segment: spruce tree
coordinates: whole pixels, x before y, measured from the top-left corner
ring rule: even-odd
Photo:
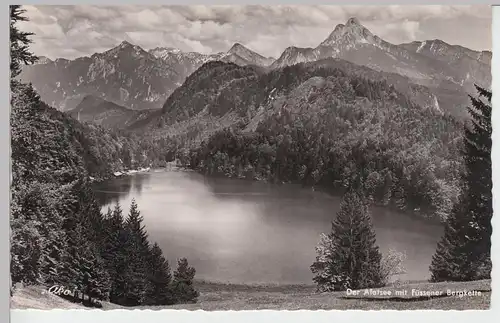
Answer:
[[[33,33],[23,32],[18,29],[16,25],[18,21],[28,21],[28,18],[23,14],[27,11],[20,6],[22,5],[10,5],[10,62],[11,86],[15,84],[14,78],[18,76],[21,72],[22,64],[32,64],[39,58],[29,51],[29,45],[32,41],[29,37],[33,35]]]
[[[104,217],[96,200],[90,181],[87,177],[82,177],[73,188],[74,193],[78,196],[78,204],[79,214],[81,214],[81,220],[84,225],[85,233],[89,240],[95,243],[96,247],[100,250],[102,249],[105,239],[106,232],[105,231]]]
[[[132,201],[129,213],[125,221],[125,229],[127,239],[125,249],[128,257],[126,273],[126,277],[129,288],[126,292],[127,304],[130,305],[138,305],[143,303],[145,299],[148,281],[147,280],[147,262],[150,249],[148,240],[147,239],[147,234],[142,223],[143,219],[138,209],[137,203],[133,199]]]
[[[177,268],[174,272],[172,285],[173,289],[174,296],[176,303],[196,303],[199,293],[193,286],[193,282],[196,272],[195,268],[189,266],[188,262],[186,258],[182,258],[178,260]]]
[[[491,219],[493,213],[492,202],[491,136],[492,130],[491,117],[492,109],[491,104],[492,92],[477,86],[478,98],[470,97],[473,106],[467,108],[472,118],[471,123],[465,126],[463,149],[465,169],[462,180],[462,190],[460,198],[446,222],[443,236],[438,244],[436,252],[433,257],[430,268],[432,281],[465,281],[490,278],[491,266],[491,236],[492,232]]]
[[[62,259],[63,269],[61,272],[61,279],[65,287],[73,290],[77,293],[74,296],[78,298],[86,295],[90,304],[93,297],[102,300],[108,298],[110,286],[110,277],[104,265],[104,261],[101,257],[99,249],[94,241],[89,238],[88,229],[88,223],[82,222],[86,219],[77,213],[76,215],[68,219],[65,224],[66,234],[68,242],[68,246]]]
[[[168,262],[164,257],[161,249],[157,243],[154,243],[151,249],[148,261],[148,288],[146,296],[145,304],[150,305],[170,305],[175,303],[171,286],[172,278],[171,268]]]
[[[148,236],[145,228],[142,223],[144,218],[141,215],[136,202],[134,198],[131,203],[130,210],[128,215],[125,221],[125,226],[129,231],[133,235],[134,241],[139,249],[146,252],[149,250],[149,245]]]
[[[103,244],[103,248],[101,251],[102,258],[105,260],[106,268],[111,278],[111,283],[109,297],[110,301],[114,303],[125,305],[127,297],[126,297],[128,285],[126,274],[127,274],[128,255],[126,249],[128,238],[124,225],[123,212],[119,203],[117,203],[111,213],[109,211],[104,221],[105,227],[105,234],[106,238]]]
[[[88,296],[89,302],[92,305],[92,299],[104,300],[108,300],[111,286],[111,280],[105,266],[104,261],[99,254],[96,248],[88,248],[88,251],[86,255],[86,261],[81,264],[81,269],[83,273],[83,279],[82,284],[84,289],[84,293]]]
[[[337,217],[333,222],[331,232],[324,236],[318,249],[318,254],[315,262],[310,266],[314,276],[313,281],[318,285],[318,289],[322,291],[328,291],[377,287],[383,285],[383,278],[381,272],[381,261],[382,257],[376,244],[375,234],[373,230],[367,203],[364,198],[364,194],[355,188],[350,188],[343,197]]]

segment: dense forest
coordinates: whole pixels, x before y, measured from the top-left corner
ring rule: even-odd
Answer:
[[[492,91],[476,86],[478,94],[470,97],[472,105],[466,108],[471,116],[471,122],[464,127],[463,143],[461,152],[465,161],[464,171],[460,175],[461,194],[445,224],[445,232],[438,244],[430,268],[432,281],[464,281],[482,279],[490,279],[492,266],[491,258],[492,218],[493,214],[492,193],[492,160],[491,156],[492,142]]]
[[[128,215],[123,215],[119,205],[106,214],[102,214],[91,187],[91,176],[106,176],[115,166],[130,167],[137,163],[137,152],[134,139],[111,134],[100,127],[82,124],[45,104],[30,84],[22,84],[16,80],[22,65],[32,63],[37,59],[29,50],[30,34],[18,30],[16,23],[26,19],[20,6],[13,4],[10,8],[11,54],[11,172],[11,287],[15,288],[17,284],[50,286],[59,285],[74,292],[72,300],[92,303],[92,299],[108,300],[123,305],[161,305],[196,301],[197,293],[191,285],[196,271],[189,266],[186,259],[180,259],[177,268],[173,273],[159,246],[148,239],[137,205],[133,202]]]
[[[463,124],[451,116],[442,114],[430,107],[422,107],[384,80],[377,81],[349,71],[322,64],[298,64],[279,71],[273,71],[261,77],[261,83],[275,89],[276,98],[261,99],[261,106],[265,112],[254,116],[251,120],[237,123],[217,131],[187,154],[179,154],[179,158],[192,167],[206,173],[242,177],[280,182],[293,182],[341,192],[354,173],[361,173],[371,197],[377,203],[394,205],[402,209],[442,218],[446,218],[459,195],[459,174],[463,166],[460,149]],[[226,112],[239,106],[237,101],[217,106]],[[255,91],[250,87],[246,86],[247,91]]]
[[[59,123],[59,127],[67,129],[68,134],[71,138],[70,146],[74,149],[76,154],[82,157],[84,167],[90,177],[101,180],[106,179],[112,176],[113,172],[152,166],[157,167],[163,166],[166,162],[171,161],[174,157],[173,153],[178,149],[179,145],[175,140],[163,138],[156,138],[149,136],[141,137],[134,133],[120,130],[106,129],[98,125],[91,123],[81,123],[64,113],[50,107],[43,102],[39,102],[44,112],[49,115],[51,119]]]

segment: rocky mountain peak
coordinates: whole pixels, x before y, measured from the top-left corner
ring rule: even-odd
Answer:
[[[247,57],[249,56],[260,55],[249,49],[240,43],[236,42],[229,50],[227,53],[229,54],[233,54],[241,56],[246,58]]]
[[[123,40],[120,44],[115,47],[107,51],[110,52],[116,52],[131,51],[140,47],[129,42],[125,40]]]
[[[333,31],[319,46],[328,46],[349,45],[349,44],[353,45],[357,43],[367,43],[374,44],[379,42],[378,37],[374,36],[367,28],[362,25],[358,19],[353,17],[348,19],[345,25],[343,24],[338,24]]]
[[[135,45],[125,40],[117,46],[106,51],[101,53],[97,53],[91,56],[93,57],[98,56],[96,57],[113,60],[119,57],[123,58],[124,57],[131,57],[129,56],[135,57],[144,56],[148,54],[144,49],[137,45]]]
[[[239,65],[254,64],[264,66],[270,65],[272,63],[272,59],[267,58],[249,49],[240,43],[236,42],[230,49],[227,53],[228,56],[225,59],[233,62]]]
[[[120,48],[133,47],[133,45],[129,42],[125,40],[123,40],[120,44],[119,46]]]
[[[247,48],[240,43],[236,42],[237,43],[234,43],[232,47],[229,49],[228,53],[234,53],[241,50],[248,50]]]
[[[360,26],[362,27],[360,22],[356,17],[353,17],[349,18],[346,24],[348,26]]]

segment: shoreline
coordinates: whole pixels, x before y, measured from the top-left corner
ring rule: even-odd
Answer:
[[[195,172],[203,176],[215,178],[221,178],[249,182],[255,182],[276,185],[289,185],[300,186],[305,189],[309,189],[317,192],[326,194],[333,197],[342,197],[342,189],[334,189],[319,185],[305,185],[301,183],[296,183],[292,181],[273,181],[259,176],[255,176],[251,178],[242,175],[218,173],[210,174],[208,172],[188,166],[183,165],[183,166],[176,165],[175,167],[181,170]],[[419,210],[411,210],[400,208],[392,203],[386,204],[374,201],[371,201],[371,206],[374,207],[381,208],[400,213],[435,223],[443,226],[444,220],[437,215],[430,215]]]

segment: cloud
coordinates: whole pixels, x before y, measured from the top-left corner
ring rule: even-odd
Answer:
[[[390,42],[395,43],[399,43],[410,42],[421,38],[422,34],[421,27],[421,23],[418,21],[405,20],[400,22],[386,23],[377,22],[374,24],[367,25],[366,27],[372,30],[381,30],[382,32],[378,34],[378,36]]]
[[[188,51],[213,52],[227,51],[234,42],[240,42],[266,56],[278,56],[287,46],[314,47],[330,34],[337,24],[344,23],[351,17],[356,17],[375,34],[391,42],[399,43],[422,39],[440,38],[445,41],[451,41],[475,49],[491,49],[491,40],[483,35],[490,33],[491,17],[491,8],[487,6],[384,6],[284,5],[267,6],[263,5],[237,6],[222,5],[212,6],[152,6],[126,5],[104,6],[83,5],[75,6],[30,5],[25,7],[30,21],[21,23],[19,28],[35,33],[33,49],[37,55],[71,58],[92,54],[114,46],[126,39],[146,49],[162,46],[175,47]],[[457,27],[463,29],[463,21],[467,21],[467,30],[460,35],[456,33]]]

